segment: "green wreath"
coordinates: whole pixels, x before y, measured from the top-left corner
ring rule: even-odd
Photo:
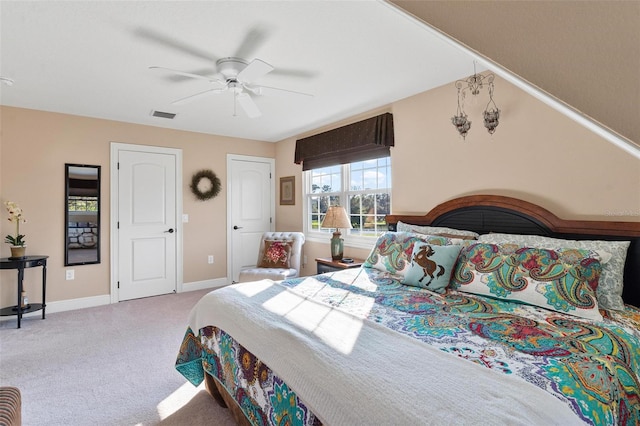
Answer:
[[[198,200],[205,201],[218,195],[221,188],[221,181],[212,170],[201,170],[194,174],[191,180],[190,188],[191,190]],[[199,188],[200,184],[204,181],[208,181],[209,185],[208,184],[209,190],[204,191]]]

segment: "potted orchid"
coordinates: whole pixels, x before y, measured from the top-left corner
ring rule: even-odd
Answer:
[[[5,238],[5,242],[11,245],[11,253],[12,257],[24,257],[26,248],[25,234],[20,234],[20,223],[26,223],[26,219],[24,218],[22,209],[14,202],[10,201],[6,201],[4,204],[9,215],[8,221],[15,223],[16,230],[14,235],[9,234]]]

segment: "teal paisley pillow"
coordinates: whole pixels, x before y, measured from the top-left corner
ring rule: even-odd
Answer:
[[[393,274],[404,276],[406,271],[410,266],[410,261],[413,251],[415,242],[426,242],[434,245],[443,246],[457,244],[461,244],[465,241],[441,236],[424,235],[405,232],[386,232],[378,238],[375,245],[367,258],[363,264],[364,267],[370,267]]]
[[[450,281],[454,267],[462,246],[460,245],[439,246],[423,242],[417,242],[414,244],[412,256],[410,260],[410,266],[401,282],[407,285],[424,288],[439,293],[444,293]]]
[[[575,240],[568,240],[532,235],[504,234],[487,234],[479,237],[478,241],[497,244],[507,243],[518,244],[522,246],[536,247],[555,250],[561,247],[566,248],[573,248],[596,251],[603,255],[606,251],[611,257],[607,262],[603,256],[601,260],[602,266],[602,272],[596,294],[599,306],[604,309],[611,310],[624,310],[625,306],[622,298],[625,262],[630,241]]]
[[[577,249],[562,249],[554,250],[525,247],[513,244],[476,243],[462,249],[451,282],[452,287],[461,291],[489,296],[502,299],[519,301],[556,311],[594,320],[602,320],[596,297],[596,290],[602,267],[599,259],[593,251]]]

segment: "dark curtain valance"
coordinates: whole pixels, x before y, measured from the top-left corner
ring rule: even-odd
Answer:
[[[69,178],[68,183],[69,187],[68,191],[71,196],[88,196],[98,197],[98,182],[95,178],[90,180]]]
[[[393,116],[390,112],[381,115],[309,137],[297,140],[295,152],[295,164],[303,163],[303,170],[307,170],[334,165],[385,157],[390,155],[390,146],[394,146]]]

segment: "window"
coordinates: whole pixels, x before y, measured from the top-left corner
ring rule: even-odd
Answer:
[[[68,196],[68,211],[73,212],[85,212],[87,211],[92,212],[96,212],[98,203],[98,197],[92,196]]]
[[[386,231],[385,215],[390,214],[391,210],[391,168],[390,157],[381,158],[345,164],[312,169],[305,172],[306,221],[305,226],[306,232],[312,239],[314,235],[325,240],[326,234],[330,234],[332,230],[319,227],[329,206],[334,205],[344,206],[350,218],[353,229],[341,231],[345,240],[355,246],[359,246],[358,241],[362,242],[364,247],[370,247],[371,239]]]

